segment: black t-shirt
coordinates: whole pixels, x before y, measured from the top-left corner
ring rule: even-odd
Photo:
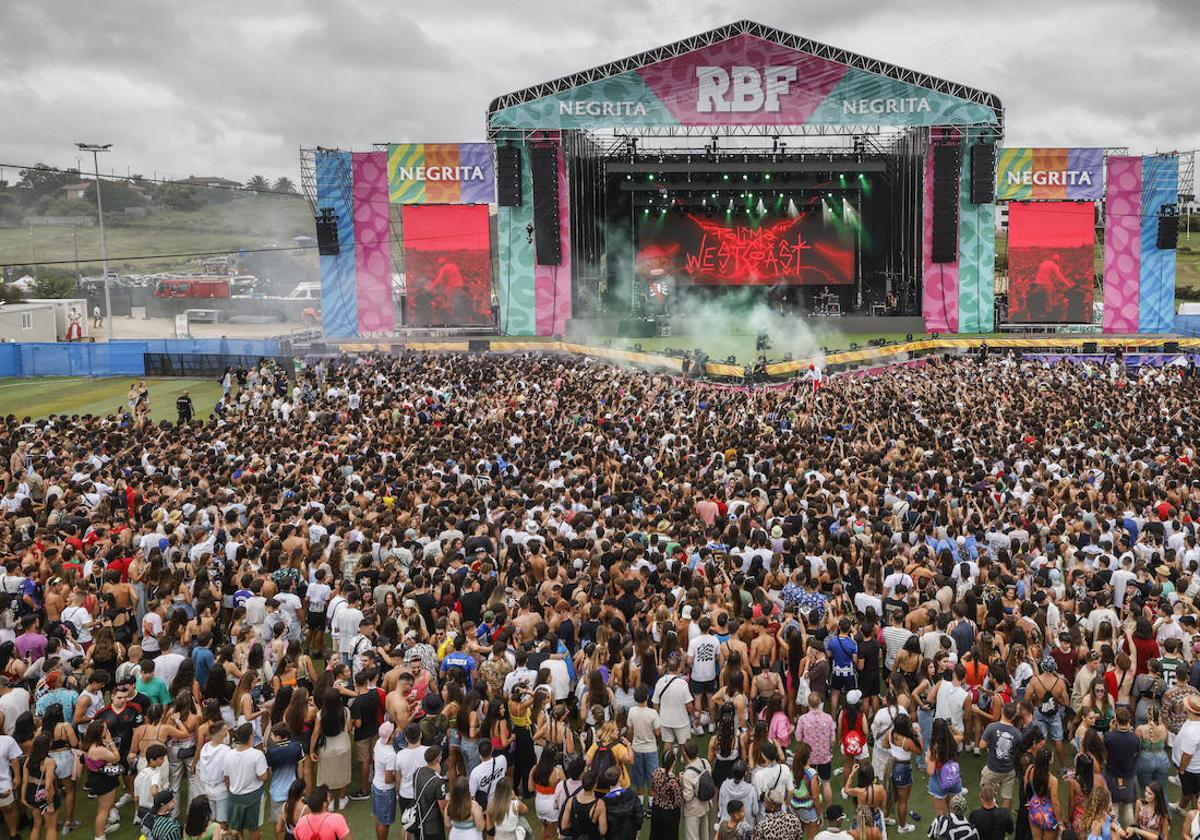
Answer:
[[[879,673],[881,666],[881,649],[877,638],[874,634],[869,638],[864,638],[860,633],[856,640],[857,648],[857,658],[863,659],[862,673]]]
[[[478,624],[482,619],[483,606],[485,602],[485,597],[482,591],[469,591],[463,593],[459,600],[462,611],[462,618],[464,622],[468,621]]]
[[[354,737],[355,741],[361,741],[376,737],[379,729],[380,696],[378,690],[372,688],[358,695],[352,702],[350,708],[350,715],[352,719],[359,721],[359,725],[355,728]]]
[[[119,713],[109,705],[96,714],[96,718],[106,723],[113,739],[117,744],[119,752],[123,758],[129,754],[134,729],[143,722],[143,714],[140,707],[135,703],[128,703],[123,710]]]
[[[442,835],[443,819],[438,803],[447,796],[445,780],[425,765],[415,772],[413,782],[416,805],[421,821],[421,828],[425,837],[436,837]]]
[[[1005,836],[1013,833],[1015,828],[1011,813],[998,807],[988,809],[984,808],[977,809],[970,814],[969,821],[978,831],[980,840],[1004,840]]]
[[[528,653],[526,667],[535,672],[539,671],[541,666],[549,657],[549,652],[540,650]]]
[[[434,611],[438,605],[438,599],[430,592],[415,594],[413,597],[422,615],[426,626],[431,632],[434,627]]]
[[[590,620],[586,620],[581,622],[578,634],[581,643],[586,640],[595,641],[596,631],[600,625],[600,621]]]
[[[617,601],[617,606],[624,616],[627,622],[631,622],[634,616],[637,614],[640,601],[632,591],[623,595]]]

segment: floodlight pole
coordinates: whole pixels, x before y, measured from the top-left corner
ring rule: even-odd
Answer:
[[[103,283],[105,303],[105,312],[108,340],[113,342],[113,318],[112,313],[106,239],[103,214],[100,178],[98,166],[98,153],[110,151],[111,144],[98,144],[76,143],[77,148],[81,151],[93,153],[97,205],[98,209],[102,262],[103,268]]]

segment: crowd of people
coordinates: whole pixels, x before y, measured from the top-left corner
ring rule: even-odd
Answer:
[[[942,361],[777,388],[736,389],[552,355],[405,355],[317,363],[290,379],[268,365],[224,377],[220,410],[211,419],[155,424],[137,402],[109,416],[5,417],[0,457],[0,813],[10,835],[43,840],[86,829],[98,840],[132,822],[148,840],[225,837],[342,840],[354,815],[369,810],[379,840],[394,832],[421,840],[635,840],[872,840],[927,827],[932,840],[1166,839],[1173,826],[1197,838],[1192,814],[1200,788],[1200,578],[1197,380],[1174,369],[998,358]],[[77,817],[91,799],[96,813],[85,829]]]

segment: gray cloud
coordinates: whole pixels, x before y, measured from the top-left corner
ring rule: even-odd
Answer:
[[[0,30],[0,93],[8,118],[0,123],[0,161],[72,164],[76,139],[115,144],[106,164],[114,169],[179,176],[204,172],[244,179],[253,173],[296,176],[298,147],[316,144],[366,148],[373,142],[481,139],[487,103],[497,95],[631,54],[744,17],[884,60],[996,92],[1006,105],[1010,143],[1128,145],[1139,151],[1195,147],[1200,105],[1180,89],[1192,70],[1192,45],[1200,25],[1200,6],[1192,0],[1155,0],[1143,3],[1012,0],[1003,4],[861,0],[750,0],[737,4],[707,0],[611,0],[598,4],[505,0],[398,3],[379,0],[214,0],[204,5],[115,0],[100,3],[18,0],[6,5],[6,23]]]

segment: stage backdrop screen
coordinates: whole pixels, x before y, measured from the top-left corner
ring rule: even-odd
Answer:
[[[1105,150],[1101,148],[1046,148],[1010,147],[998,151],[996,174],[996,201],[1048,199],[1046,200],[1097,200],[1104,197],[1103,171]]]
[[[492,323],[490,304],[491,291],[488,208],[484,205],[405,205],[402,216],[407,295],[405,307],[406,324],[412,326],[486,326]]]
[[[1008,264],[1009,268],[1009,321],[1019,323],[1091,323],[1094,280],[1095,207],[1091,202],[1049,202],[1027,203],[1013,202],[1009,208]]]
[[[844,203],[845,213],[841,218],[828,207],[794,215],[769,213],[762,215],[719,210],[712,216],[694,211],[681,214],[673,210],[664,214],[653,208],[649,214],[639,213],[637,271],[639,279],[653,290],[656,283],[668,282],[681,286],[844,285],[855,282],[855,211]]]

